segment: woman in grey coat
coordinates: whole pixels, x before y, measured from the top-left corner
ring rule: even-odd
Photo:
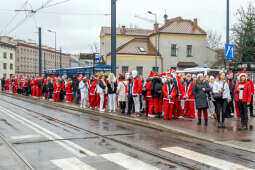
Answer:
[[[208,105],[208,98],[207,94],[211,91],[211,89],[208,83],[208,82],[203,80],[203,75],[201,74],[199,74],[197,78],[197,80],[193,87],[192,91],[195,97],[196,109],[197,107],[198,113],[198,125],[201,125],[201,116],[203,111],[203,113],[205,122],[205,126],[209,125],[208,124],[208,111],[207,113]]]

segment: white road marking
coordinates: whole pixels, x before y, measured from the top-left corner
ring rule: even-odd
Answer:
[[[62,139],[64,138],[60,136],[30,121],[20,116],[13,112],[8,110],[3,107],[0,106],[2,112],[6,113],[9,116],[25,125],[29,127],[39,134],[49,139],[49,140]],[[60,145],[67,150],[75,155],[79,157],[84,157],[87,155],[92,156],[96,156],[96,154],[74,143],[69,141],[53,141],[56,143]],[[86,154],[84,154],[80,153],[82,152]]]
[[[191,160],[199,162],[203,164],[211,166],[219,169],[228,170],[253,170],[251,169],[238,164],[233,163],[220,159],[216,158],[206,155],[196,152],[186,149],[179,147],[170,147],[166,148],[162,148],[160,149],[177,155],[182,157],[187,158]]]
[[[17,136],[11,136],[10,138],[14,140],[21,140],[25,139],[38,138],[42,136],[38,135],[34,134],[35,135],[31,135]]]
[[[148,164],[144,162],[139,160],[126,155],[121,153],[112,153],[110,154],[106,154],[100,155],[104,158],[121,166],[129,170],[159,170],[159,169]]]
[[[67,158],[65,159],[51,160],[52,163],[55,164],[55,165],[63,170],[96,170],[96,169],[87,164],[83,163],[83,162],[76,158]]]

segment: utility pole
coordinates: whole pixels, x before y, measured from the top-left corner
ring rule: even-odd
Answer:
[[[46,69],[46,55],[44,50],[44,72]]]
[[[116,1],[118,0],[111,0],[111,70],[114,75],[116,75]]]
[[[38,30],[39,38],[39,76],[43,75],[42,74],[42,49],[41,45],[42,47],[41,40],[41,28],[40,26]]]
[[[60,46],[60,57],[59,55],[60,61],[60,68],[62,68],[62,48]]]
[[[229,0],[227,0],[227,2],[226,9],[227,7],[226,12],[226,44],[229,44],[229,38],[230,40],[229,35],[229,24],[230,26],[229,21],[229,9],[230,3],[229,5]],[[228,70],[227,66],[228,68],[229,66],[229,62],[227,58],[225,61],[225,68],[227,68],[227,72]]]

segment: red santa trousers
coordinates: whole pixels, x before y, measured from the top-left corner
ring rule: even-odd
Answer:
[[[41,97],[42,95],[42,87],[39,88],[38,86],[36,89],[36,95],[37,97]]]
[[[178,101],[174,103],[174,109],[175,107],[174,112],[174,116],[176,117],[183,116],[184,115],[183,110],[181,105],[181,101]]]
[[[201,119],[202,115],[202,111],[204,115],[204,120],[208,120],[208,114],[207,109],[198,109],[198,119]]]
[[[186,116],[186,118],[190,118],[195,119],[195,101],[185,101],[184,108]]]
[[[54,102],[59,102],[60,100],[60,92],[55,92],[54,95]]]
[[[89,100],[90,106],[91,108],[95,108],[96,106],[96,95],[90,95]]]
[[[162,106],[163,102],[161,98],[153,98],[153,102],[155,110],[156,115],[157,114],[162,113]]]
[[[174,103],[175,102],[169,102],[169,100],[165,100],[163,101],[164,115],[164,119],[171,119],[173,115]]]
[[[240,117],[240,113],[238,105],[238,102],[236,100],[235,102],[236,116],[239,117]]]

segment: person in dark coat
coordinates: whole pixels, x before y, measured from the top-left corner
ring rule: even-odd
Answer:
[[[5,81],[6,83],[5,78],[4,76],[1,80],[1,85],[2,91],[5,91]]]
[[[162,113],[162,107],[163,103],[162,99],[163,95],[162,87],[163,89],[163,84],[158,74],[155,74],[152,80],[151,89],[151,93],[152,97],[155,110],[156,114],[156,117],[159,118],[160,118]]]
[[[196,109],[197,107],[198,113],[198,125],[201,125],[201,115],[203,111],[203,113],[205,122],[205,126],[209,125],[208,124],[208,111],[207,113],[208,105],[208,94],[211,90],[210,86],[209,85],[206,81],[203,80],[203,75],[201,74],[199,74],[197,78],[197,80],[193,87],[192,91],[195,97]]]

